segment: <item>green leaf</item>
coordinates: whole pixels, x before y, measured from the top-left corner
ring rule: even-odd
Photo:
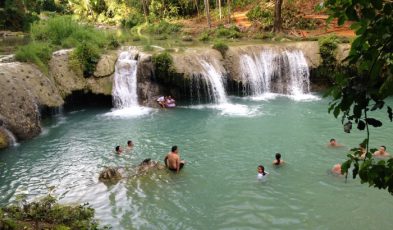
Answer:
[[[393,121],[393,115],[392,108],[389,106],[387,106],[387,110],[388,116],[391,122]]]
[[[373,126],[374,127],[380,127],[382,126],[382,122],[376,119],[372,118],[366,118],[365,120],[367,124],[369,124]]]
[[[361,120],[358,122],[357,128],[360,130],[364,130],[365,128],[365,122]]]
[[[337,105],[334,109],[333,115],[334,115],[336,119],[340,113],[340,105]]]

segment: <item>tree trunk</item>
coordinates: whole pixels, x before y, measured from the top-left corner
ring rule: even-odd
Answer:
[[[227,1],[228,7],[228,24],[231,23],[231,0],[229,0]]]
[[[196,8],[197,12],[197,13],[198,19],[200,14],[199,10],[198,1],[196,0],[194,0],[194,4]]]
[[[282,0],[275,0],[275,7],[274,22],[274,26],[273,30],[275,33],[279,33],[282,32],[282,21],[281,16],[282,4]]]
[[[219,10],[219,16],[221,22],[222,16],[221,4],[221,0],[218,0]]]
[[[143,8],[145,18],[145,22],[148,22],[148,13],[149,15],[148,11],[147,0],[141,0]]]
[[[211,28],[211,22],[210,17],[209,0],[204,0],[206,12],[206,15],[209,28]]]

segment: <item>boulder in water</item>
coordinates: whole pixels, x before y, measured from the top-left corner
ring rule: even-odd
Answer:
[[[6,131],[2,128],[0,128],[0,149],[7,148],[10,144],[9,138]]]
[[[153,161],[149,158],[144,160],[139,164],[139,165],[137,169],[137,175],[140,175],[148,172],[154,170],[161,170],[165,168],[166,167],[159,162]]]
[[[120,172],[118,167],[105,167],[105,169],[104,170],[100,172],[99,176],[99,180],[103,182],[108,182],[112,181],[115,182],[121,179],[122,179],[122,175]]]

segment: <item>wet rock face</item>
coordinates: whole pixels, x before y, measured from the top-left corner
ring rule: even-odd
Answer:
[[[4,129],[0,127],[0,149],[7,148],[10,144],[10,142],[7,134]]]
[[[22,140],[31,138],[38,135],[41,129],[40,122],[39,106],[57,107],[63,104],[63,100],[59,94],[54,84],[37,69],[32,65],[24,63],[12,62],[14,63],[0,63],[0,115],[3,119],[4,126],[8,128],[17,138]]]

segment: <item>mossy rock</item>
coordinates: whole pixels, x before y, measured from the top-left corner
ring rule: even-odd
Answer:
[[[0,129],[0,149],[3,149],[8,147],[9,145],[9,139],[7,134],[1,127]]]

